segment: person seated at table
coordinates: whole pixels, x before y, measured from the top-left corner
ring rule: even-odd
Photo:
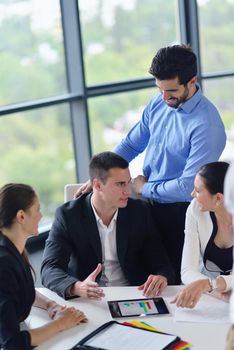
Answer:
[[[227,209],[232,216],[233,226],[234,226],[234,180],[233,182],[234,176],[234,161],[233,161],[229,168],[225,177],[224,190],[225,201],[225,205]],[[233,350],[234,348],[234,292],[233,294],[234,286],[234,277],[232,274],[232,293],[230,301],[230,315],[231,325],[228,332],[227,339],[226,350]],[[233,228],[233,236],[234,234],[234,227]]]
[[[207,164],[201,167],[195,178],[194,185],[194,189],[192,193],[193,199],[187,210],[185,226],[185,240],[183,249],[181,269],[182,282],[186,285],[176,296],[172,302],[178,307],[185,307],[192,308],[197,304],[203,292],[213,292],[214,296],[220,297],[224,300],[229,298],[230,293],[226,293],[231,290],[231,275],[233,260],[232,252],[233,248],[232,223],[232,218],[224,206],[224,196],[223,194],[224,180],[229,164],[220,161]]]
[[[25,244],[29,235],[37,235],[38,231],[38,224],[41,217],[39,202],[36,194],[30,186],[23,184],[7,184],[0,189],[0,348],[6,350],[11,350],[22,349],[27,350],[40,344],[62,330],[68,329],[77,325],[81,322],[86,320],[85,315],[80,311],[73,308],[67,308],[60,305],[39,293],[35,291],[30,263],[29,263],[25,249]],[[53,321],[39,328],[26,330],[22,330],[21,324],[29,315],[32,305],[46,310]]]
[[[128,162],[118,155],[112,152],[104,152],[94,156],[91,160],[89,170],[93,188],[93,192],[84,194],[78,198],[64,204],[57,209],[54,222],[46,242],[41,270],[42,284],[65,298],[79,296],[94,299],[101,299],[104,295],[102,286],[125,286],[129,285],[138,286],[145,296],[158,295],[169,284],[174,284],[174,274],[161,242],[152,217],[149,205],[145,202],[128,198],[131,192],[131,178],[128,166]]]

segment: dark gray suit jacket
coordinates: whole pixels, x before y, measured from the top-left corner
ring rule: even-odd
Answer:
[[[101,243],[95,217],[90,202],[91,194],[86,194],[75,200],[65,203],[57,209],[53,225],[46,243],[41,271],[42,282],[44,286],[54,291],[66,299],[66,289],[79,280],[84,280],[96,267],[98,263],[102,263],[102,256]],[[168,280],[169,285],[174,283],[174,273],[163,247],[158,233],[151,215],[151,211],[150,207],[147,203],[140,200],[129,199],[127,207],[119,209],[117,219],[116,237],[117,253],[121,267],[130,285],[139,285],[145,282],[150,274],[159,274],[165,276]]]

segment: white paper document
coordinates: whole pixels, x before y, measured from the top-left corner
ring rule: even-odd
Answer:
[[[194,309],[182,308],[176,308],[174,316],[174,321],[190,322],[209,323],[230,323],[229,314],[229,309],[230,305],[225,302],[208,295],[203,294],[201,298],[197,304]]]
[[[117,324],[114,324],[109,327],[105,329],[89,340],[85,342],[85,345],[88,345],[105,349],[112,350],[130,350],[128,349],[140,350],[144,349],[151,350],[160,350],[164,348],[176,339],[176,336],[172,335],[158,334],[160,333],[145,331],[147,330],[138,329]]]

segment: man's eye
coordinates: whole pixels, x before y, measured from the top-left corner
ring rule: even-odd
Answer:
[[[125,183],[116,183],[117,187],[123,188],[124,186],[125,188]]]

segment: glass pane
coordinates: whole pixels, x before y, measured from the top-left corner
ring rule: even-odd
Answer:
[[[90,129],[91,133],[92,150],[94,154],[102,151],[111,150],[117,145],[130,129],[141,117],[142,112],[149,99],[157,92],[156,88],[149,88],[151,89],[140,90],[140,91],[117,94],[94,98],[89,100]],[[130,163],[130,169],[133,177],[142,173],[142,169],[144,154],[141,154]]]
[[[206,96],[215,104],[219,111],[221,115],[226,129],[227,135],[227,142],[226,147],[222,155],[221,159],[228,161],[234,160],[234,104],[233,100],[234,82],[234,77],[232,78],[228,78],[205,80],[203,82],[203,89]]]
[[[179,32],[177,26],[177,1],[175,0],[112,0],[78,0],[80,12],[82,29],[86,78],[87,85],[91,85],[113,81],[127,80],[133,78],[140,78],[148,76],[148,69],[151,63],[153,57],[159,48],[179,41]]]
[[[0,149],[1,159],[0,186],[10,182],[21,182],[32,185],[39,195],[42,208],[43,217],[42,224],[50,222],[54,214],[55,209],[63,202],[63,191],[65,183],[71,183],[75,182],[75,169],[73,148],[69,113],[69,109],[67,105],[55,107],[50,107],[22,113],[6,116],[0,118]]]
[[[202,71],[207,73],[210,72],[226,71],[234,70],[234,62],[233,58],[234,56],[233,34],[234,30],[234,0],[198,0],[200,33],[201,57]]]
[[[5,0],[0,2],[0,66],[1,86],[0,103],[1,105],[53,95],[63,93],[67,90],[65,72],[62,32],[59,0],[13,0],[9,1]]]

